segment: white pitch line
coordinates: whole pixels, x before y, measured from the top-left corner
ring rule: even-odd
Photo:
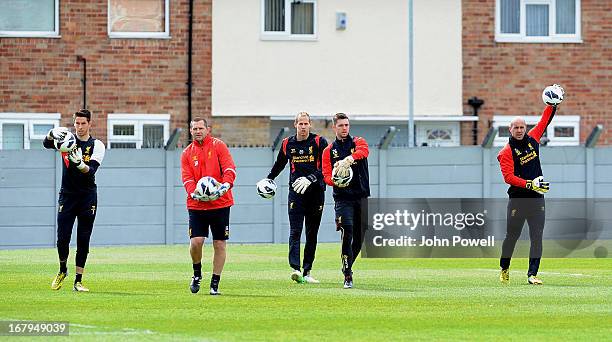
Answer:
[[[538,274],[560,275],[568,276],[581,277],[607,277],[609,276],[597,275],[593,275],[574,273],[565,273],[557,272],[543,271],[539,271]],[[494,272],[498,273],[500,272],[499,270],[491,269],[474,269],[480,271]],[[513,273],[519,273],[523,271],[515,270],[509,272]]]
[[[70,332],[70,334],[99,334],[97,333],[107,334],[157,334],[157,332],[150,330],[146,329],[140,330],[142,329],[126,328],[120,328],[119,330],[113,329],[115,328],[101,326],[87,325],[69,323],[70,326],[73,327],[88,329],[92,329],[109,330],[109,331],[85,332]]]
[[[91,325],[87,325],[68,322],[69,328],[73,327],[87,329],[91,329],[108,330],[110,331],[104,331],[76,332],[69,330],[69,335],[115,335],[125,334],[132,335],[138,334],[155,335],[159,333],[151,330],[145,329],[141,330],[132,328],[122,328],[119,330],[109,327]],[[0,318],[1,321],[9,321],[28,322],[32,320],[28,320],[9,318]]]
[[[102,330],[106,329],[109,331],[77,331],[69,330],[69,335],[91,336],[102,335],[112,336],[115,335],[119,336],[122,335],[140,335],[138,334],[153,336],[153,335],[168,339],[169,340],[174,340],[178,339],[184,341],[215,341],[206,338],[185,336],[158,332],[146,329],[123,328],[119,331],[109,327],[72,323],[68,322],[69,328],[73,327],[85,329],[98,329]],[[27,322],[32,320],[30,320],[7,318],[0,317],[0,321],[16,321]]]

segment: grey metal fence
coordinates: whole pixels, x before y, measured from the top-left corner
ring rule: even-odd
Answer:
[[[166,151],[162,149],[110,149],[98,173],[99,199],[98,212],[92,240],[92,245],[139,244],[171,244],[187,242],[187,214],[185,206],[186,195],[180,180],[180,151]],[[499,148],[469,147],[448,148],[378,149],[372,146],[369,161],[372,197],[444,198],[463,197],[505,197],[506,186],[503,182],[496,159]],[[61,157],[52,151],[32,150],[12,151],[0,151],[0,248],[49,247],[55,244],[57,193],[61,180]],[[288,238],[287,198],[288,188],[288,171],[284,171],[279,178],[280,191],[272,201],[257,197],[254,184],[269,173],[277,152],[268,148],[231,148],[236,163],[238,175],[234,190],[236,204],[231,210],[231,242],[286,242]],[[544,174],[552,182],[548,197],[567,198],[601,198],[612,197],[612,148],[558,147],[550,148],[542,147],[541,157]],[[333,220],[333,201],[329,187],[318,241],[340,241]]]

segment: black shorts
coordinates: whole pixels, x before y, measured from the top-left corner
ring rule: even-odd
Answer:
[[[209,234],[209,226],[212,233],[213,240],[229,240],[229,227],[230,207],[208,210],[195,210],[189,209],[189,238],[198,237],[203,237],[208,238]]]
[[[290,191],[288,197],[288,211],[289,215],[296,214],[307,215],[311,215],[315,213],[319,213],[323,211],[324,202],[324,198],[325,192],[317,190],[313,191],[307,192],[303,195],[295,193],[294,191]]]
[[[90,193],[60,193],[58,201],[58,220],[62,220],[66,219],[71,220],[69,224],[71,230],[75,217],[89,217],[93,220],[96,216],[97,208],[97,192],[92,192]]]
[[[337,226],[357,226],[361,228],[362,222],[368,222],[362,218],[363,214],[367,214],[367,200],[357,199],[355,200],[336,200],[334,205],[336,222]]]

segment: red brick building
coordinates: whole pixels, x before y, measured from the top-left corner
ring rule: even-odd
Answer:
[[[151,1],[150,8],[130,8],[133,2],[122,0],[99,1],[67,0],[50,0],[50,8],[31,8],[15,3],[2,10],[5,17],[12,15],[12,22],[6,18],[0,31],[0,119],[13,124],[5,126],[5,139],[9,133],[20,135],[16,126],[23,123],[25,140],[39,138],[42,131],[48,124],[41,115],[36,116],[41,124],[32,128],[32,122],[19,122],[18,116],[32,117],[31,113],[61,113],[61,126],[71,126],[71,113],[83,107],[83,62],[76,59],[81,55],[87,63],[87,105],[94,115],[92,134],[106,143],[109,132],[114,133],[118,144],[131,144],[148,128],[154,137],[161,132],[166,136],[176,127],[186,127],[188,103],[187,90],[189,10],[189,0],[163,1]],[[192,115],[210,115],[211,83],[211,1],[194,1],[193,32],[193,69]],[[115,132],[107,130],[108,114],[126,114],[127,120],[118,120]],[[149,127],[146,118],[151,114],[159,114]],[[137,26],[140,32],[132,32]],[[132,114],[147,114],[133,117]]]
[[[84,57],[87,65],[87,106],[94,114],[93,135],[113,147],[137,147],[156,146],[176,127],[186,128],[188,119],[188,90],[189,0],[169,0],[149,1],[145,7],[135,8],[132,0],[48,0],[45,8],[30,8],[22,2],[3,2],[0,22],[0,148],[34,148],[50,125],[71,125],[71,114],[83,106],[83,61],[76,56]],[[463,88],[464,115],[473,114],[467,100],[475,96],[485,101],[479,112],[478,139],[480,143],[490,125],[503,127],[505,119],[513,115],[538,116],[542,108],[540,93],[545,85],[558,82],[566,88],[567,96],[560,112],[559,127],[553,127],[550,134],[559,134],[561,143],[574,144],[583,143],[595,124],[612,125],[612,16],[612,2],[600,0],[462,0]],[[192,116],[211,116],[212,62],[212,0],[193,1]],[[268,144],[272,134],[269,116],[214,118],[215,134],[232,144]],[[468,145],[473,143],[471,122],[462,123],[461,142]],[[599,144],[612,144],[612,135],[605,129]]]
[[[502,37],[501,27],[495,27],[501,16],[496,10],[502,0],[464,0],[462,9],[463,15],[463,94],[466,116],[473,110],[466,102],[470,97],[477,96],[485,101],[479,112],[479,142],[484,136],[496,115],[540,115],[542,108],[541,91],[545,85],[556,83],[563,85],[567,94],[559,115],[580,115],[579,140],[582,144],[595,125],[604,124],[604,131],[599,141],[600,145],[612,145],[612,135],[609,129],[612,125],[612,1],[592,0],[577,0],[575,9],[577,25],[572,36],[571,18],[562,19],[570,23],[566,38],[556,32],[558,25],[553,25],[549,32],[544,32],[544,37],[529,37],[518,21],[506,23],[506,31],[518,31],[515,38]],[[551,0],[543,5],[559,7],[569,1]],[[511,0],[504,3],[531,4],[525,0]],[[551,11],[550,18],[551,23],[555,12]]]

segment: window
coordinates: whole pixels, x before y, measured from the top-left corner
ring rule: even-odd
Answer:
[[[58,113],[53,114],[41,113],[0,113],[0,149],[7,150],[36,149],[43,149],[42,143],[50,129],[59,126],[60,114]]]
[[[169,125],[170,115],[166,114],[108,114],[108,145],[110,149],[127,148],[135,149],[148,148],[163,148],[169,138]]]
[[[555,126],[554,129],[554,137],[558,138],[559,137],[570,138],[575,136],[574,129],[574,127],[570,126]]]
[[[582,43],[580,27],[580,0],[496,0],[496,42],[522,42],[527,43],[531,42],[538,43],[548,42],[555,43]]]
[[[420,122],[415,125],[416,131],[416,138],[417,146],[428,146],[443,147],[460,146],[460,125],[456,122]]]
[[[576,146],[580,143],[579,138],[580,116],[574,115],[556,115],[542,136],[548,138],[547,146]],[[493,119],[493,126],[499,128],[494,141],[494,146],[502,146],[506,144],[510,136],[509,129],[510,122],[515,116],[501,115],[495,115]],[[527,132],[533,128],[539,121],[541,116],[523,116],[527,124]]]
[[[169,0],[108,0],[108,35],[112,38],[169,38]]]
[[[293,0],[262,0],[262,39],[267,40],[316,40],[316,0],[305,0],[301,1]]]
[[[509,125],[505,125],[507,126],[498,126],[498,137],[509,138],[510,136]],[[527,124],[526,127],[526,131],[528,132],[533,128],[535,127],[535,124]],[[547,132],[545,131],[543,135],[543,136],[547,136]]]
[[[59,37],[59,0],[2,0],[2,8],[0,11],[0,37]]]

